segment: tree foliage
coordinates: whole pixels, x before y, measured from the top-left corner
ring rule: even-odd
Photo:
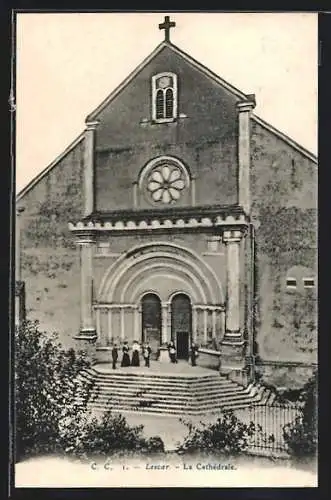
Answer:
[[[222,412],[221,416],[213,423],[206,424],[201,421],[198,425],[194,425],[190,422],[184,422],[189,431],[183,442],[179,447],[177,451],[180,453],[193,453],[197,452],[202,453],[219,452],[224,455],[235,456],[244,452],[248,447],[250,439],[258,429],[253,422],[246,424],[237,418],[232,411],[228,410]]]
[[[15,418],[16,438],[16,450],[18,457],[32,454],[57,452],[62,449],[64,445],[60,431],[61,423],[71,420],[80,420],[87,411],[87,405],[90,395],[92,384],[77,376],[82,369],[89,367],[89,363],[82,352],[77,352],[73,349],[65,350],[58,341],[57,334],[47,335],[39,330],[37,322],[27,322],[15,330],[15,393],[16,413]]]
[[[285,442],[287,443],[288,449],[292,456],[299,459],[306,458],[315,457],[317,452],[318,440],[318,408],[317,404],[318,384],[317,371],[313,375],[303,388],[299,398],[303,403],[302,411],[301,412],[294,421],[286,425],[283,430]]]
[[[143,434],[143,425],[134,426],[130,426],[121,414],[113,414],[109,410],[99,418],[95,417],[91,419],[86,418],[80,422],[79,428],[72,422],[64,428],[64,435],[67,446],[65,452],[79,457],[94,456],[110,456],[114,454],[133,452],[164,452],[164,446],[163,441],[158,437],[154,437],[147,439]]]

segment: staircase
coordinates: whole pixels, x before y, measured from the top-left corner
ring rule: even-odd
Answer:
[[[91,409],[98,412],[102,412],[109,409],[119,412],[142,412],[150,414],[161,414],[182,416],[193,415],[198,416],[208,414],[218,413],[221,409],[241,409],[254,404],[270,404],[275,397],[270,390],[257,384],[249,384],[246,388],[209,369],[208,374],[187,376],[176,374],[141,373],[113,371],[103,372],[91,368],[80,373],[83,379],[94,382],[91,401],[89,403]]]

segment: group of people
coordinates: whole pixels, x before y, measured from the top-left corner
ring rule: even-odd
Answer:
[[[121,367],[135,366],[136,367],[140,366],[140,356],[142,352],[142,354],[145,362],[145,366],[148,367],[150,366],[150,358],[152,350],[148,342],[142,345],[140,345],[137,341],[133,341],[131,359],[130,358],[130,348],[127,341],[125,341],[122,347],[122,352]],[[119,350],[115,342],[112,347],[112,366],[115,370],[118,361],[119,355]]]
[[[170,361],[172,363],[177,363],[177,351],[175,345],[173,341],[170,341],[168,345],[168,349]],[[196,361],[199,354],[198,353],[198,346],[194,343],[191,344],[190,355],[191,365],[196,367]]]
[[[131,349],[131,359],[130,356],[130,348],[127,341],[125,341],[122,346],[121,350],[122,352],[121,367],[127,367],[131,366],[136,367],[140,367],[140,356],[142,355],[145,362],[145,367],[150,367],[150,359],[152,350],[148,342],[141,344],[134,340]],[[168,348],[169,358],[171,363],[177,363],[177,351],[174,342],[171,340],[168,344]],[[196,367],[196,362],[198,355],[198,346],[194,343],[191,344],[190,355],[191,365]],[[115,342],[112,347],[112,366],[115,370],[119,357],[119,348]]]

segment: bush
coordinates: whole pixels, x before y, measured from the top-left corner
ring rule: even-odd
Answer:
[[[79,457],[94,456],[108,456],[122,452],[147,452],[164,451],[164,447],[161,438],[157,437],[146,439],[143,434],[143,425],[135,426],[130,426],[121,414],[113,414],[109,410],[99,419],[95,417],[91,419],[86,419],[77,426],[75,422],[73,425],[66,425],[62,434],[67,444],[65,453]]]
[[[283,433],[285,441],[288,447],[288,451],[293,457],[298,459],[315,457],[317,453],[318,439],[317,421],[318,417],[317,408],[317,396],[318,386],[317,373],[316,371],[309,381],[304,386],[299,399],[303,404],[303,405],[300,415],[292,422],[284,426]]]
[[[27,322],[15,330],[15,353],[16,455],[17,461],[27,456],[54,453],[81,456],[92,454],[110,454],[118,450],[135,451],[164,451],[162,439],[155,437],[146,440],[143,436],[143,426],[130,427],[122,415],[113,415],[109,412],[105,413],[101,419],[94,418],[87,406],[91,398],[92,383],[77,375],[90,366],[83,353],[72,349],[64,350],[59,342],[56,334],[49,336],[39,330],[37,322]]]
[[[27,322],[15,329],[15,399],[16,451],[17,459],[33,454],[56,452],[63,447],[59,430],[59,422],[74,418],[79,419],[86,409],[92,387],[91,383],[77,378],[77,374],[84,368],[88,368],[89,364],[82,352],[76,352],[72,349],[64,350],[58,341],[56,333],[50,336],[38,330],[38,322]],[[78,394],[80,398],[80,406],[77,402]]]
[[[205,424],[201,422],[196,426],[189,422],[184,422],[189,431],[183,442],[177,450],[180,453],[187,453],[198,452],[203,453],[216,452],[220,452],[224,455],[235,456],[240,454],[245,451],[248,446],[250,438],[253,436],[257,429],[253,422],[247,425],[239,420],[231,410],[221,412],[222,414],[215,423]]]

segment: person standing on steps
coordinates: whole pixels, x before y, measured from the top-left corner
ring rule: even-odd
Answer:
[[[116,369],[116,365],[118,358],[118,350],[117,345],[118,344],[114,343],[112,349],[112,368],[115,369]]]
[[[191,348],[191,365],[193,366],[197,366],[196,364],[196,360],[198,356],[198,346],[194,343],[192,343]]]
[[[140,346],[136,340],[134,342],[133,340],[132,351],[132,355],[131,366],[139,367],[140,365],[140,356],[139,358],[140,352]]]
[[[129,342],[125,341],[122,348],[122,356],[121,367],[126,367],[130,366],[129,348],[128,343]]]
[[[177,354],[175,346],[173,341],[170,341],[168,348],[170,360],[173,363],[177,363]]]
[[[145,362],[145,367],[150,367],[150,357],[152,350],[148,342],[144,344],[143,355]]]

